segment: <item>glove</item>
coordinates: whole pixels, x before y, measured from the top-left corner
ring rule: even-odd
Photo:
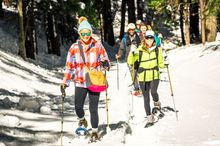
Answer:
[[[63,97],[67,96],[66,95],[65,88],[66,90],[67,85],[63,83],[60,84],[60,89]]]
[[[135,61],[134,65],[134,69],[137,70],[138,70],[139,66],[139,62],[137,61]]]
[[[169,64],[169,60],[168,56],[165,56],[164,59],[164,63],[167,67]]]
[[[102,61],[101,62],[101,66],[107,70],[109,70],[109,62],[106,60]]]
[[[116,54],[115,57],[117,60],[121,58],[121,55]]]

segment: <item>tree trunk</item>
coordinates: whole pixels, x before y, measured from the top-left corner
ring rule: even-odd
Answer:
[[[141,0],[137,0],[137,19],[139,20],[143,20],[143,11],[144,13],[143,6],[143,1]]]
[[[135,23],[136,22],[135,11],[135,4],[134,0],[127,0],[128,12],[128,23]]]
[[[190,40],[192,42],[198,42],[199,40],[199,36],[200,38],[199,33],[199,7],[198,2],[193,2],[195,3],[191,3],[190,8],[190,37],[191,35]]]
[[[59,16],[54,16],[57,15],[53,12],[51,12],[53,8],[49,10],[46,15],[46,23],[45,21],[46,29],[47,42],[48,50],[48,54],[57,54],[55,55],[59,56],[61,55],[60,52],[60,38],[57,26],[57,20]]]
[[[31,0],[27,3],[30,4],[30,8],[27,4],[28,9],[27,14],[23,15],[25,16],[25,20],[26,24],[24,27],[26,31],[25,32],[26,39],[25,43],[27,58],[35,59],[36,52],[37,48],[36,38],[35,23],[34,6],[34,0]]]
[[[2,6],[2,4],[3,0],[0,0],[0,17],[1,19],[4,15],[4,12]]]
[[[126,6],[126,0],[122,0],[121,9],[121,21],[120,34],[120,39],[122,39],[124,35],[125,29],[124,31],[125,27],[125,20]]]
[[[189,16],[189,0],[184,0],[184,19],[185,33],[185,40],[186,46],[189,46],[190,44],[190,31]]]
[[[200,4],[200,11],[201,19],[200,17],[201,21],[201,29],[202,43],[204,45],[206,41],[205,25],[205,13],[204,15],[205,5],[204,0],[199,0]]]
[[[107,0],[103,2],[103,19],[104,35],[104,42],[105,40],[108,44],[113,46],[115,43],[114,37],[113,26],[112,22],[113,22],[111,11],[111,0]]]
[[[217,26],[218,30],[217,30],[219,33],[220,29],[220,12],[218,12],[217,17]]]
[[[217,33],[217,18],[214,14],[211,16],[207,16],[206,19],[206,30],[207,38],[207,42],[211,42],[215,41]]]
[[[184,30],[183,24],[184,16],[183,18],[184,13],[183,15],[184,4],[183,6],[183,0],[180,0],[180,11],[179,9],[180,17],[179,19],[180,23],[181,36],[182,40],[182,45],[183,45],[187,44],[185,43]]]
[[[23,8],[22,4],[22,0],[18,0],[18,4],[17,6],[19,17],[19,29],[20,27],[19,34],[19,53],[18,53],[25,61],[26,59],[26,55],[25,40],[24,29],[23,25],[24,27],[23,18],[23,12],[22,8]]]
[[[101,40],[102,44],[104,41],[104,32],[103,21],[103,17],[101,13],[99,13],[100,23],[100,28]]]
[[[65,41],[64,41],[67,37],[67,29],[65,25],[67,21],[66,20],[66,15],[64,11],[65,11],[64,8],[64,1],[62,0],[58,0],[60,13],[61,17],[60,18],[61,20],[59,21],[61,21],[59,26],[61,27],[59,27],[60,29],[61,42],[63,45]]]

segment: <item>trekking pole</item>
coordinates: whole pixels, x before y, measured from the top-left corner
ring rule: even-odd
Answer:
[[[117,58],[117,88],[119,91],[119,63]]]
[[[106,126],[107,132],[110,131],[109,122],[109,113],[108,109],[109,111],[108,104],[108,96],[107,87],[106,90],[106,113],[107,125]],[[106,86],[108,86],[106,75],[106,69],[105,72],[105,76],[106,82]]]
[[[174,96],[172,86],[170,75],[169,70],[168,64],[167,66],[166,64],[168,76],[170,88],[172,100],[173,100],[174,109],[176,114],[176,119],[178,122],[178,115],[175,104]]]
[[[125,73],[124,78],[124,80],[126,76],[129,69],[128,67]]]
[[[64,110],[64,104],[65,94],[62,94],[62,99],[61,112],[61,146],[63,146],[63,138],[62,140],[63,136],[63,124]]]

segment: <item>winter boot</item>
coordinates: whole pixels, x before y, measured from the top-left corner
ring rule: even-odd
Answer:
[[[158,108],[156,109],[161,110],[161,102],[159,101],[155,102],[154,103],[154,108]]]
[[[92,131],[91,137],[90,138],[90,142],[95,142],[100,139],[99,138],[97,131]]]
[[[79,127],[83,127],[82,126],[86,128],[87,128],[88,124],[86,119],[84,118],[82,119],[80,119],[78,125]]]
[[[147,118],[147,123],[154,123],[155,121],[154,117],[151,113],[151,115],[148,115]]]

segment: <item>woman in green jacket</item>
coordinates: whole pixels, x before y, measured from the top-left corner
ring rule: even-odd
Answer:
[[[163,55],[162,50],[161,48],[156,46],[155,35],[153,31],[152,30],[148,30],[145,34],[145,38],[142,42],[140,46],[135,50],[134,54],[130,53],[127,60],[129,65],[134,65],[135,69],[138,70],[138,79],[140,87],[141,88],[144,99],[144,107],[146,112],[147,118],[148,123],[153,123],[154,121],[154,117],[151,112],[150,101],[150,92],[151,94],[154,102],[154,106],[159,109],[161,108],[161,104],[159,100],[159,96],[157,92],[158,84],[159,86],[160,77],[159,72],[159,68],[164,68],[165,66],[163,60]]]

